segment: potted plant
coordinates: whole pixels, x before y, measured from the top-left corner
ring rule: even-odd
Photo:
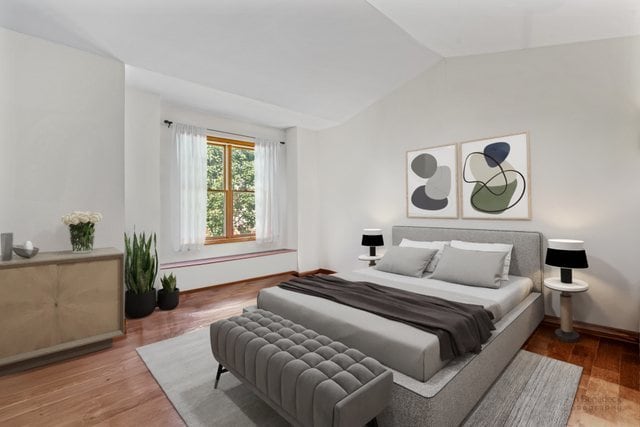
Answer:
[[[130,318],[139,318],[144,317],[150,314],[155,310],[156,302],[156,291],[154,286],[158,270],[158,259],[155,233],[147,238],[145,233],[138,235],[134,232],[132,237],[125,235],[125,284],[127,289],[125,297],[125,313]]]
[[[162,310],[171,310],[177,307],[179,300],[179,288],[176,287],[176,278],[172,272],[169,276],[165,275],[160,279],[162,287],[158,292],[158,307]]]

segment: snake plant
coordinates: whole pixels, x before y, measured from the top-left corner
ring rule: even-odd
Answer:
[[[132,238],[125,233],[125,249],[126,253],[125,262],[125,284],[128,291],[134,294],[140,294],[148,292],[154,289],[155,281],[158,270],[158,258],[155,233],[147,237],[144,232],[138,235],[134,232]],[[152,243],[153,245],[153,254],[152,251]]]
[[[168,293],[172,293],[175,292],[176,288],[176,283],[177,285],[175,274],[171,273],[167,276],[166,274],[160,279],[164,292]]]

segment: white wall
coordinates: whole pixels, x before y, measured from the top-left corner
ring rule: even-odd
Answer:
[[[163,124],[163,119],[248,135],[266,137],[281,141],[286,137],[283,130],[226,119],[165,102],[156,95],[127,86],[126,95],[126,172],[127,217],[126,229],[131,232],[134,227],[139,231],[156,232],[158,236],[158,250],[161,263],[165,263],[256,252],[287,247],[295,249],[295,237],[290,236],[295,227],[289,224],[288,219],[295,218],[295,193],[292,203],[282,202],[286,207],[285,234],[278,244],[261,245],[249,242],[208,245],[199,251],[177,252],[173,250],[170,238],[171,234],[169,179],[169,161],[173,153],[171,147],[172,131]],[[296,252],[272,256],[161,271],[164,273],[175,272],[179,282],[178,286],[183,290],[203,287],[288,271],[297,271]],[[288,149],[284,146],[280,146],[283,151]]]
[[[286,236],[286,248],[298,248],[298,195],[298,162],[297,155],[298,151],[297,146],[297,128],[290,128],[285,131],[286,151],[286,161],[287,173],[286,186],[287,192],[286,209],[287,213]]]
[[[319,209],[322,202],[319,186],[319,170],[317,158],[319,147],[317,140],[318,132],[299,128],[292,128],[287,130],[287,142],[290,153],[290,163],[295,165],[289,173],[292,186],[290,193],[295,191],[296,196],[295,203],[297,207],[295,214],[296,239],[298,251],[298,268],[300,272],[307,272],[321,267],[319,256],[323,242],[319,229],[320,222],[319,217]]]
[[[44,251],[70,249],[68,228],[61,223],[60,216],[74,210],[90,210],[102,212],[105,219],[97,226],[95,247],[121,247],[124,225],[124,68],[122,63],[33,37],[0,28],[0,156],[0,231],[13,231],[16,243],[31,240]]]
[[[363,267],[355,258],[366,249],[359,246],[361,228],[383,227],[387,244],[391,241],[391,226],[395,224],[501,229],[538,230],[548,237],[585,239],[590,265],[589,270],[575,270],[575,276],[588,281],[592,287],[588,293],[577,295],[574,300],[575,318],[587,322],[637,331],[639,326],[640,300],[640,253],[637,248],[640,234],[640,173],[640,38],[626,38],[495,54],[455,58],[440,63],[339,127],[319,132],[315,148],[301,153],[299,168],[304,164],[317,164],[318,191],[298,189],[299,219],[313,216],[314,230],[321,236],[318,260],[321,266],[339,271]],[[512,133],[530,131],[533,220],[529,221],[427,220],[407,218],[405,212],[405,152],[409,150]],[[558,315],[558,294],[547,295],[547,313]],[[299,239],[301,253],[314,250],[314,240]],[[302,197],[313,197],[321,202],[307,206]],[[547,277],[559,275],[557,271],[547,270]]]
[[[127,232],[158,232],[160,228],[160,158],[159,154],[160,146],[161,119],[160,98],[156,95],[131,88],[127,86],[125,90],[125,201],[125,223]]]

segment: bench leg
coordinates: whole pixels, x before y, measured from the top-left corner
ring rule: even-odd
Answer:
[[[214,387],[216,390],[219,382],[219,380],[222,374],[228,372],[227,369],[224,368],[222,364],[219,364],[218,366],[218,370],[217,370],[215,382]]]
[[[369,421],[366,425],[366,427],[378,427],[377,418],[374,417],[374,418]]]

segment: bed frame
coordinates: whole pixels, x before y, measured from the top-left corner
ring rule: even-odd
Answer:
[[[499,321],[490,339],[479,354],[471,354],[456,358],[427,381],[422,382],[394,370],[394,385],[391,405],[377,418],[381,426],[425,425],[440,426],[455,426],[460,425],[516,354],[544,317],[544,302],[541,294],[542,282],[542,237],[540,233],[534,232],[445,228],[405,226],[394,226],[392,230],[393,245],[398,245],[403,238],[414,240],[460,240],[485,243],[510,243],[514,245],[510,270],[510,274],[532,278],[535,291]]]

